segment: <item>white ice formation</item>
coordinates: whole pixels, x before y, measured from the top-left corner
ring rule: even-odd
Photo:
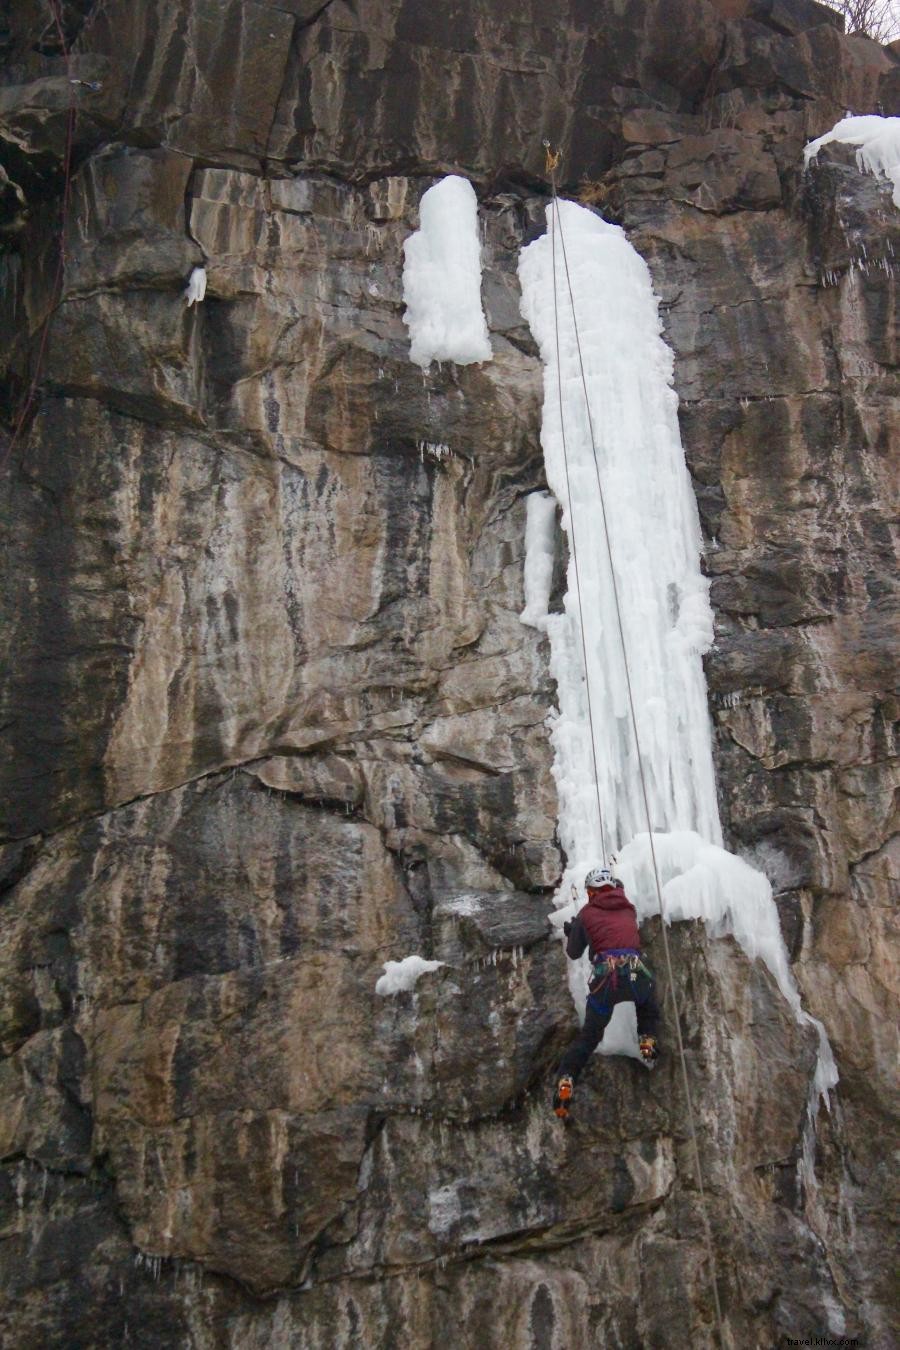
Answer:
[[[845,117],[828,132],[807,144],[804,150],[804,163],[807,167],[823,146],[835,142],[857,146],[856,161],[860,170],[889,179],[893,185],[893,202],[900,209],[900,117],[884,117],[875,115]]]
[[[701,536],[696,502],[681,447],[671,351],[665,343],[648,267],[620,230],[574,202],[559,204],[598,456],[594,461],[559,233],[556,237],[556,276],[565,450],[561,426],[554,307],[553,251],[550,230],[520,253],[521,307],[539,346],[544,365],[543,447],[548,485],[562,511],[562,525],[570,544],[564,612],[548,614],[556,504],[545,494],[535,494],[527,504],[524,620],[548,633],[559,706],[551,731],[559,806],[559,832],[569,865],[557,895],[558,923],[571,911],[573,884],[583,904],[583,875],[604,856],[617,855],[616,869],[642,918],[658,911],[598,484],[602,485],[652,821],[667,918],[703,918],[714,934],[732,933],[749,956],[763,959],[799,1018],[807,1020],[791,973],[768,878],[723,848],[712,756],[711,728],[702,658],[714,638],[707,582],[700,569]],[[606,1053],[637,1052],[633,1032],[613,1021],[602,1046]],[[820,1028],[819,1091],[837,1081],[831,1051]],[[581,1009],[586,991],[586,966],[571,966],[572,993]],[[601,834],[588,713],[589,682],[604,839]]]
[[[696,504],[681,448],[671,352],[663,340],[647,267],[620,230],[573,202],[560,202],[610,532],[655,829],[694,829],[713,844],[721,842],[712,759],[707,693],[700,657],[713,640],[707,581],[700,571],[701,536]],[[581,876],[601,853],[592,757],[584,729],[588,717],[576,594],[580,585],[607,852],[614,852],[646,827],[633,748],[626,688],[597,481],[561,256],[557,247],[563,398],[578,571],[570,557],[565,613],[546,614],[554,518],[543,499],[528,503],[526,551],[526,620],[546,629],[551,639],[552,670],[560,692],[560,715],[553,730],[561,820],[569,835],[565,849]],[[562,508],[564,529],[571,539],[568,490],[559,414],[550,239],[547,234],[522,251],[519,269],[525,314],[545,362],[542,440],[549,487]]]
[[[375,984],[375,993],[384,997],[412,990],[422,975],[435,970],[445,964],[441,961],[427,960],[417,955],[411,955],[400,961],[388,961],[384,963],[384,973]]]
[[[204,267],[194,267],[191,272],[187,287],[184,292],[184,302],[189,307],[203,301],[206,292],[207,274]]]
[[[404,242],[403,294],[406,307],[404,321],[410,330],[410,359],[424,369],[434,361],[450,361],[463,365],[491,360],[491,347],[481,301],[481,258],[476,195],[470,181],[452,174],[425,191],[420,203],[420,228]]]
[[[542,629],[546,627],[552,583],[555,550],[556,518],[556,500],[550,493],[536,492],[526,497],[526,552],[524,568],[524,586],[526,605],[520,617],[523,622]]]

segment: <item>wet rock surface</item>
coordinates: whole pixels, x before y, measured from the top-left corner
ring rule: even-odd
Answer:
[[[896,562],[891,531],[897,448],[896,266],[900,213],[844,147],[828,147],[803,177],[801,148],[847,109],[896,112],[897,54],[841,32],[831,11],[808,0],[656,0],[521,7],[483,0],[427,12],[411,0],[147,3],[61,4],[69,63],[42,6],[15,7],[0,98],[3,348],[11,403],[27,392],[51,309],[35,408],[3,471],[0,903],[0,1259],[3,1338],[16,1345],[430,1346],[713,1345],[714,1322],[684,1095],[667,1008],[662,1062],[651,1075],[630,1058],[594,1058],[567,1129],[548,1112],[549,1075],[577,1023],[549,913],[561,868],[548,725],[555,697],[543,638],[520,623],[526,494],[545,485],[539,440],[542,370],[518,308],[517,250],[544,228],[543,136],[562,146],[565,185],[621,223],[651,267],[675,364],[685,449],[698,496],[717,630],[707,661],[723,820],[730,842],[770,874],[804,1005],[826,1025],[842,1078],[813,1135],[807,1110],[817,1047],[757,962],[685,925],[671,935],[724,1316],[732,1343],[775,1347],[784,1337],[847,1334],[875,1347],[891,1343],[891,1190],[896,994]],[[423,190],[448,170],[472,177],[479,197],[491,363],[420,371],[409,362],[399,274]],[[383,963],[416,953],[445,963],[405,994],[374,995]],[[54,295],[67,108],[78,107],[61,297]],[[187,309],[181,292],[194,266],[207,268],[207,299]],[[649,962],[663,971],[659,931],[647,925]]]

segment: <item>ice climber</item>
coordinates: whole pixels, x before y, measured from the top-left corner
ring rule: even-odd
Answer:
[[[635,1005],[641,1057],[651,1067],[658,1054],[656,1035],[659,1013],[653,977],[641,958],[639,932],[635,908],[628,899],[621,883],[605,868],[595,868],[584,878],[588,901],[573,919],[564,924],[567,957],[578,960],[587,948],[593,965],[583,1027],[564,1055],[559,1068],[553,1107],[559,1117],[566,1119],[577,1078],[601,1040],[617,1003],[631,1002]]]

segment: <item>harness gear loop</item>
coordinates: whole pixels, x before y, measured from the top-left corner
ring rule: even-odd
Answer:
[[[627,973],[630,982],[635,982],[638,973],[642,974],[652,981],[652,974],[639,955],[622,955],[611,954],[599,957],[594,963],[592,979],[589,984],[589,993],[593,996],[599,994],[609,984],[614,991],[618,986],[618,975]]]

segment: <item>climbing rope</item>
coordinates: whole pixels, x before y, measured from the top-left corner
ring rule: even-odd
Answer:
[[[579,331],[557,192],[556,171],[559,161],[559,152],[552,156],[548,142],[544,142],[547,169],[552,186],[551,249],[553,271],[554,313],[560,419],[562,424],[562,381],[559,367],[560,347],[556,277],[556,233],[558,228],[591,444],[622,657],[655,885],[659,907],[670,998],[673,1011],[682,1081],[685,1094],[692,1151],[699,1194],[705,1243],[709,1263],[711,1284],[719,1344],[725,1346],[723,1321],[718,1289],[717,1272],[686,1060],[668,935],[664,900],[653,836],[652,823],[618,588],[614,569],[609,528]],[[564,453],[573,555],[575,559],[575,526],[572,512],[567,457]],[[593,747],[593,722],[590,710],[591,696],[586,665],[586,680],[591,738]],[[582,630],[582,648],[586,655],[583,625]],[[579,618],[582,613],[579,593]]]
[[[590,669],[588,660],[584,627],[580,620],[582,611],[580,578],[574,524],[574,516],[569,471],[568,454],[563,406],[558,307],[556,283],[556,233],[551,227],[551,242],[554,284],[553,291],[558,393],[561,438],[564,458],[568,510],[571,527],[572,552],[576,585],[576,594],[584,669],[593,769],[603,866],[607,865],[607,855],[602,807],[590,685]],[[559,161],[559,153],[551,154],[549,143],[545,142],[547,168],[553,178],[555,199],[555,171]]]
[[[74,133],[77,114],[76,101],[76,87],[85,82],[72,79],[71,54],[64,30],[59,0],[47,0],[64,58],[69,91],[69,103],[67,111],[65,145],[63,159],[63,188],[61,202],[60,244],[56,271],[46,315],[44,319],[32,378],[16,419],[8,442],[0,457],[0,472],[6,468],[35,399],[43,368],[51,320],[61,300],[66,260],[66,232],[71,188]]]

